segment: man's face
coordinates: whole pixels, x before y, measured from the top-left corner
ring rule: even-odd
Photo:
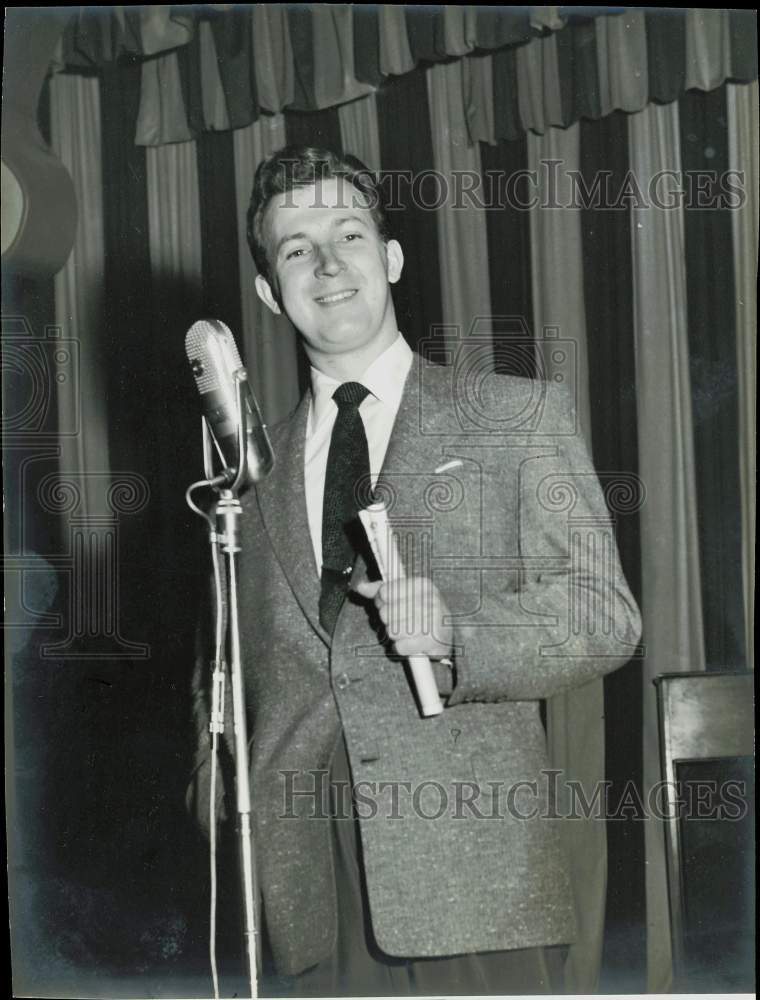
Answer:
[[[275,290],[259,275],[256,285],[259,296],[276,314],[283,310],[303,337],[311,361],[355,353],[379,353],[396,339],[397,328],[389,284],[398,280],[403,263],[401,249],[396,241],[382,242],[370,212],[364,205],[360,192],[344,179],[330,179],[277,196],[267,205],[263,227],[272,273],[277,277]]]

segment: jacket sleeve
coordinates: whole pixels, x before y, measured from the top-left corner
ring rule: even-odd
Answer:
[[[516,496],[516,503],[491,513],[498,532],[498,517],[516,517],[518,550],[510,568],[482,571],[477,579],[476,614],[456,615],[456,599],[449,606],[454,616],[454,689],[447,702],[450,707],[464,702],[542,699],[599,677],[623,665],[634,655],[641,632],[640,614],[621,570],[612,524],[599,481],[579,431],[575,431],[575,416],[567,393],[552,386],[548,392],[539,436],[523,442],[520,462],[493,470],[499,496]],[[518,483],[508,484],[504,477],[518,475]]]

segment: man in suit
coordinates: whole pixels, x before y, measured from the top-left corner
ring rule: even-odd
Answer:
[[[249,240],[258,270],[257,292],[269,309],[292,320],[311,364],[311,386],[293,415],[270,432],[276,459],[274,473],[244,496],[240,596],[250,733],[256,864],[267,937],[276,966],[298,995],[451,992],[560,992],[563,949],[575,936],[573,902],[551,803],[550,775],[540,700],[618,667],[631,656],[639,637],[639,614],[621,573],[601,491],[564,394],[546,384],[481,372],[482,344],[459,339],[446,368],[414,355],[398,331],[391,292],[403,269],[402,247],[390,238],[372,177],[359,161],[314,148],[285,148],[259,166],[249,212]],[[391,523],[401,539],[406,576],[380,581],[355,518],[371,493],[387,500]],[[428,655],[445,708],[437,717],[421,718],[403,658]],[[208,799],[208,758],[203,754],[191,789],[201,817]]]

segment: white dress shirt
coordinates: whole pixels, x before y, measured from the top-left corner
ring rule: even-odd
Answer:
[[[377,357],[361,376],[353,380],[362,383],[369,391],[359,408],[367,436],[372,484],[374,488],[383,463],[413,356],[410,348],[400,333],[398,337],[381,355]],[[322,520],[326,468],[331,436],[338,409],[332,397],[340,382],[312,367],[311,372],[312,397],[306,431],[304,480],[308,521],[317,570],[321,575],[322,561]]]

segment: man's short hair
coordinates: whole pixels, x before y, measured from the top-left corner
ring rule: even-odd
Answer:
[[[289,145],[272,154],[260,164],[256,171],[247,218],[247,238],[254,262],[260,275],[272,284],[271,263],[268,258],[263,226],[266,209],[272,198],[296,188],[306,187],[329,179],[342,178],[351,184],[363,197],[363,202],[370,211],[381,239],[385,242],[390,238],[376,178],[366,165],[350,154],[342,154],[320,147]]]

